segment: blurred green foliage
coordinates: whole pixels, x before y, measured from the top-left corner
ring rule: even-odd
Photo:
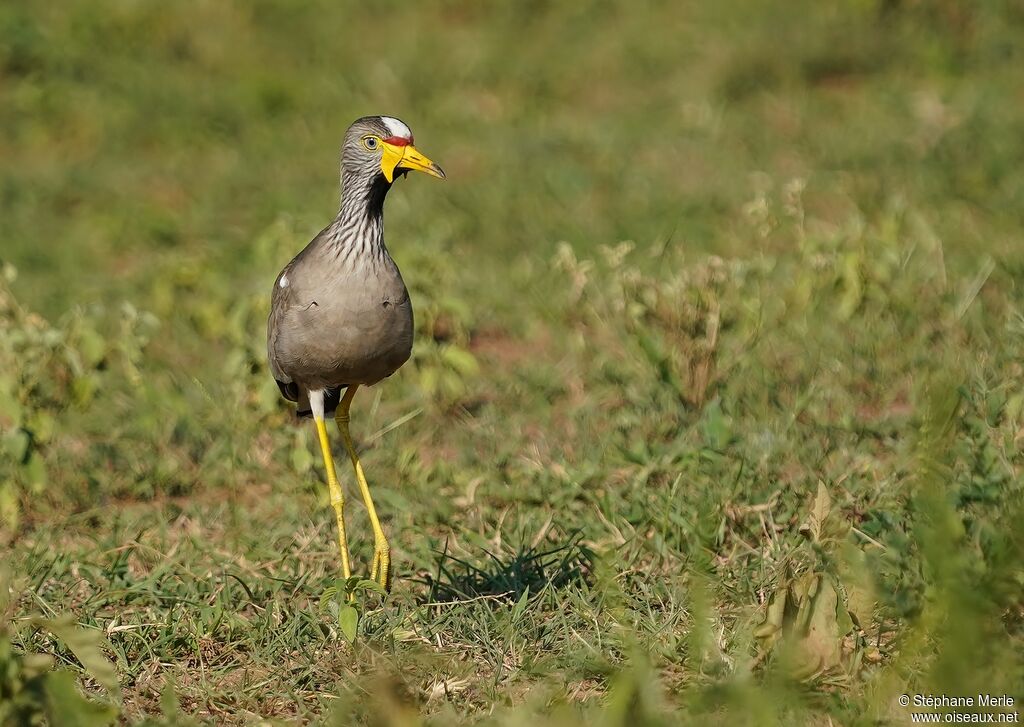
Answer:
[[[259,719],[330,724],[883,724],[908,722],[899,694],[1024,694],[1024,389],[1024,178],[1018,167],[1024,152],[1024,10],[1016,0],[864,0],[769,2],[421,3],[62,1],[0,5],[0,532],[11,577],[0,594],[0,724],[245,724]],[[368,593],[349,611],[336,572],[332,519],[310,430],[295,424],[265,367],[264,326],[273,277],[337,209],[337,143],[353,117],[389,112],[411,123],[419,146],[447,169],[448,182],[402,181],[387,201],[387,238],[411,291],[418,329],[413,359],[397,376],[358,396],[352,423],[399,568],[396,590],[386,602]],[[356,563],[367,562],[371,546],[363,510],[349,509]]]
[[[28,630],[49,636],[49,648],[62,650],[58,658],[66,660],[66,653],[73,654],[91,680],[116,698],[121,695],[114,667],[104,655],[102,638],[96,631],[83,629],[69,615],[51,619],[31,618],[14,635],[5,623],[11,604],[9,598],[13,590],[9,572],[5,569],[0,572],[0,609],[4,612],[5,622],[0,624],[0,725],[27,725],[46,724],[73,727],[101,727],[112,724],[118,713],[117,707],[108,699],[88,699],[77,691],[75,672],[64,668],[54,669],[55,658],[49,654],[16,648],[11,638],[23,636]]]

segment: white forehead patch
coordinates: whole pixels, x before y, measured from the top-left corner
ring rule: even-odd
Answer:
[[[413,137],[411,130],[405,123],[395,118],[382,115],[381,119],[392,135],[402,138],[411,140]]]

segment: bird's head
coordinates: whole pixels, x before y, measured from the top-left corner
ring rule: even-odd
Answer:
[[[357,120],[349,127],[344,140],[342,154],[342,167],[344,171],[365,179],[372,179],[381,174],[389,185],[396,176],[405,174],[411,170],[420,171],[441,179],[446,176],[440,167],[418,151],[414,145],[412,132],[404,122],[390,116],[367,116]]]

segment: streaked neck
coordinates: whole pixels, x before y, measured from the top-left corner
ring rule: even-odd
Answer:
[[[383,206],[386,195],[391,186],[380,174],[369,178],[345,171],[342,176],[342,189],[340,209],[332,227],[331,245],[335,252],[335,257],[347,260],[357,256],[368,256],[374,259],[383,259],[387,254],[383,237]]]

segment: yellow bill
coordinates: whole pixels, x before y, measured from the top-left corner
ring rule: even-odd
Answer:
[[[381,169],[387,181],[391,183],[394,179],[395,171],[405,169],[423,172],[440,179],[445,179],[445,174],[439,166],[421,153],[411,144],[395,144],[385,141],[382,144],[383,151],[381,159]]]

